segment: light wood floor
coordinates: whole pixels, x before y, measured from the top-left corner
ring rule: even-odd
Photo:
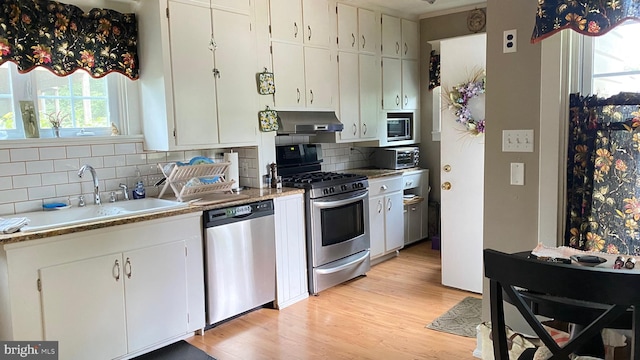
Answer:
[[[440,284],[441,272],[439,252],[432,250],[429,241],[416,244],[401,251],[399,256],[374,266],[367,275],[324,291],[317,296],[304,300],[282,310],[260,309],[244,315],[206,331],[204,335],[191,337],[187,341],[205,351],[218,360],[295,359],[473,359],[472,353],[476,345],[476,338],[469,338],[438,332],[424,327],[466,296],[481,296],[445,287]]]

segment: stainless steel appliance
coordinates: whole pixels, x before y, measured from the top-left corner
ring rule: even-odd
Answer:
[[[375,149],[374,160],[376,167],[386,169],[405,169],[419,166],[419,148],[414,146],[408,147],[382,148]]]
[[[366,273],[370,268],[370,254],[368,194],[368,182],[365,176],[345,173],[321,172],[322,153],[320,144],[300,144],[294,145],[277,146],[276,151],[278,170],[283,179],[283,186],[305,189],[305,197],[308,277],[310,294],[316,294],[323,290]]]
[[[206,286],[206,300],[207,324],[214,324],[265,304],[272,303],[275,299],[276,289],[275,278],[275,233],[273,200],[267,200],[234,207],[204,211]]]
[[[409,140],[413,139],[413,123],[412,114],[400,113],[388,113],[386,121],[386,132],[387,142],[402,141]]]

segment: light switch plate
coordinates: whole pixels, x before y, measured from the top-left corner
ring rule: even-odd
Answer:
[[[511,166],[510,173],[510,184],[513,185],[524,185],[524,163],[511,163],[510,166]]]
[[[534,134],[533,130],[503,130],[502,143],[502,152],[534,152]]]

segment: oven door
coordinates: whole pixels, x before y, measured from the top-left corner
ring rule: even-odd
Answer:
[[[314,268],[370,248],[369,226],[368,189],[310,200],[311,243],[312,261]]]

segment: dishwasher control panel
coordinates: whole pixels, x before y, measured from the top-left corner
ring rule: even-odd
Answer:
[[[226,215],[227,217],[231,217],[249,214],[252,212],[251,206],[250,205],[246,205],[244,206],[240,206],[226,209]]]
[[[222,225],[234,221],[234,219],[242,218],[243,219],[260,217],[274,214],[273,200],[266,200],[264,201],[256,202],[243,205],[225,208],[208,210],[204,212],[205,227],[208,227]]]

